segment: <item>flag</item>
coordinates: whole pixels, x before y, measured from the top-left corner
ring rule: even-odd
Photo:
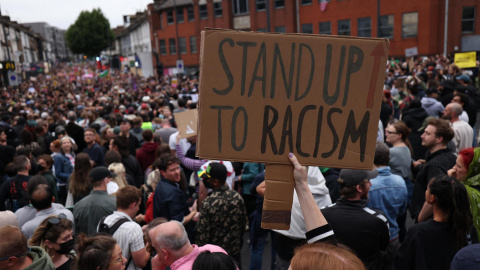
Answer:
[[[138,68],[142,68],[142,65],[140,59],[136,53],[135,54],[135,59],[136,65],[134,65]]]
[[[99,74],[99,77],[102,78],[108,75],[109,71],[108,69]]]
[[[328,0],[320,0],[320,10],[323,12],[325,12],[328,2]]]

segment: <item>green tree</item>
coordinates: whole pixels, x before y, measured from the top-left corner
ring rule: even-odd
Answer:
[[[102,50],[106,49],[114,40],[114,34],[110,27],[109,21],[105,17],[100,9],[93,9],[92,12],[86,11],[82,11],[74,24],[71,25],[66,32],[66,39],[67,45],[73,53],[86,55],[90,57],[93,56],[98,56]]]

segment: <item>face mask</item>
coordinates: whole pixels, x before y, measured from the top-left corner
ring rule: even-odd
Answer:
[[[112,181],[109,181],[107,184],[107,192],[108,194],[112,194],[116,192],[119,188],[118,184]]]
[[[60,245],[60,249],[55,251],[58,253],[61,254],[69,254],[74,248],[74,243],[75,245],[74,239],[72,239],[63,243],[59,244]]]

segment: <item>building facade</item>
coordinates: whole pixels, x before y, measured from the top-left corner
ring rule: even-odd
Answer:
[[[122,67],[126,66],[130,67],[131,72],[147,77],[154,76],[156,71],[153,67],[153,54],[151,45],[150,26],[149,22],[147,19],[147,12],[142,12],[134,15],[124,16],[124,25],[120,31],[116,30],[116,38],[115,47],[118,48],[119,55],[123,61],[121,64]]]
[[[444,0],[425,0],[421,1],[411,0],[398,1],[380,0],[179,0],[160,0],[148,6],[148,19],[150,23],[151,46],[154,52],[154,66],[162,69],[160,73],[175,74],[177,60],[183,60],[187,72],[197,70],[199,63],[200,33],[205,27],[267,32],[296,33],[304,33],[388,38],[390,42],[390,57],[405,57],[405,49],[416,48],[419,55],[443,54],[444,50],[445,15],[447,10],[448,18],[446,53],[466,51],[480,51],[480,0],[450,0],[447,8]]]

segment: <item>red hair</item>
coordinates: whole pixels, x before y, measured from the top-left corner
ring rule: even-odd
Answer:
[[[474,157],[474,147],[470,147],[472,148],[466,148],[460,151],[459,154],[462,158],[464,165],[468,168],[472,161]]]

